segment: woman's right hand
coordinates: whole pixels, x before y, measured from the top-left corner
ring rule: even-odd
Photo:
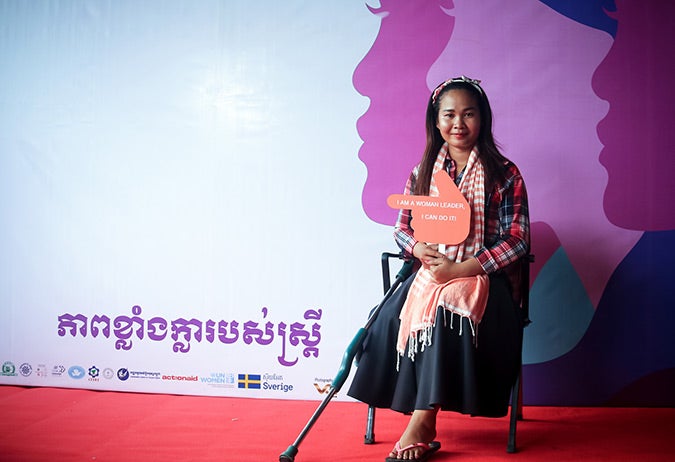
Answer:
[[[428,269],[430,265],[435,263],[438,264],[438,259],[442,259],[446,256],[438,251],[438,245],[428,245],[422,242],[417,242],[413,248],[413,256],[420,260],[424,268]]]

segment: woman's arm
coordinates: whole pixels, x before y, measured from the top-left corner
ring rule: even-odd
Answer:
[[[414,256],[414,248],[419,242],[414,238],[413,231],[410,225],[411,219],[412,219],[411,210],[400,209],[394,231],[394,240],[405,256],[410,257]],[[411,173],[405,185],[404,194],[409,195],[414,190],[416,179],[417,167]]]
[[[506,182],[503,187],[494,192],[489,205],[490,210],[486,216],[486,232],[484,248],[477,252],[476,257],[486,274],[494,273],[525,256],[529,250],[530,236],[530,228],[529,211],[526,188],[522,177],[515,164],[510,164]]]

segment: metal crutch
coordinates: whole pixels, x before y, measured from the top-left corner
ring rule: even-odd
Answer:
[[[279,462],[293,462],[298,452],[298,448],[334,395],[341,389],[349,375],[352,363],[366,336],[368,330],[372,325],[381,308],[385,303],[397,289],[402,282],[411,274],[414,262],[413,260],[407,260],[403,265],[394,282],[384,296],[382,300],[371,313],[364,327],[360,328],[348,346],[343,356],[340,366],[336,375],[330,386],[327,394],[296,439],[279,457]]]

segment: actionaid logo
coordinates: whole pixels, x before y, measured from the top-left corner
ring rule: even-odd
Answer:
[[[171,381],[197,382],[199,379],[198,375],[193,376],[171,375],[162,375],[162,380]]]

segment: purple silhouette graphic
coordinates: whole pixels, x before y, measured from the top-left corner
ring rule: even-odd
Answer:
[[[604,199],[604,209],[611,222],[628,229],[639,230],[664,230],[675,229],[675,209],[669,201],[673,191],[672,180],[675,173],[675,131],[672,126],[675,115],[671,77],[675,71],[675,61],[669,58],[675,38],[672,14],[659,9],[668,6],[660,2],[639,2],[619,1],[614,16],[619,20],[619,26],[612,50],[596,71],[593,81],[596,92],[611,103],[607,117],[598,125],[598,135],[605,146],[600,159],[610,175]]]
[[[675,258],[675,218],[668,200],[674,188],[670,179],[675,171],[675,162],[669,158],[675,147],[671,124],[675,99],[675,91],[666,83],[674,64],[662,55],[675,38],[672,22],[675,12],[675,4],[655,1],[643,2],[617,1],[617,11],[611,15],[618,20],[616,39],[609,53],[594,75],[593,82],[598,94],[608,99],[610,108],[606,118],[599,123],[598,132],[605,146],[600,159],[610,175],[603,204],[611,221],[627,228],[647,231],[618,267],[609,281],[588,331],[577,347],[559,359],[541,364],[525,366],[526,402],[533,404],[586,405],[675,406],[675,343],[672,338],[675,327],[673,271],[672,262]]]

